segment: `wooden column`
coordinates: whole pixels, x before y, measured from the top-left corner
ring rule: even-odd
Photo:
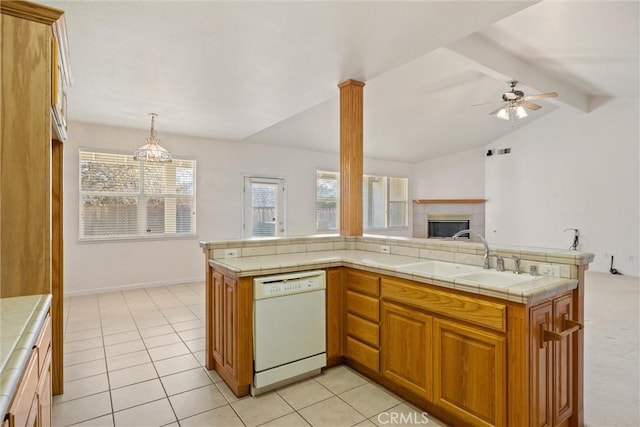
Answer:
[[[363,88],[365,83],[354,80],[348,80],[339,84],[340,92],[340,229],[340,235],[345,236],[359,236],[363,235],[362,214],[363,151]]]
[[[51,227],[51,257],[52,263],[51,282],[52,304],[51,308],[52,330],[52,391],[55,396],[64,392],[63,346],[64,324],[63,297],[64,293],[63,280],[64,276],[63,265],[63,143],[55,138],[52,142],[51,161],[52,171],[51,180],[52,184],[51,191],[51,210],[52,214]]]

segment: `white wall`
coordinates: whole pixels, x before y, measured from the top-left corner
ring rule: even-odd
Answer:
[[[158,127],[161,144],[175,155],[195,157],[197,161],[197,237],[192,239],[170,240],[104,242],[78,242],[78,147],[130,151],[143,144],[148,132],[144,131],[73,122],[69,126],[69,138],[65,144],[64,183],[65,292],[69,294],[110,290],[141,285],[177,283],[204,279],[204,257],[198,245],[199,240],[216,240],[242,237],[243,195],[243,179],[245,175],[283,177],[286,181],[286,204],[287,236],[315,234],[315,169],[339,171],[339,155],[251,144],[215,141],[165,133]],[[411,164],[365,159],[364,167],[367,174],[387,174],[397,176],[410,176]],[[393,231],[394,235],[410,236],[411,227]]]
[[[567,228],[579,228],[581,233],[581,250],[594,253],[596,257],[590,269],[596,271],[608,271],[610,259],[604,255],[615,255],[615,267],[628,275],[639,275],[640,207],[639,119],[640,115],[638,98],[632,99],[595,100],[602,104],[588,114],[577,114],[562,108],[486,146],[495,149],[511,147],[512,154],[485,158],[486,186],[486,228],[489,242],[562,248],[568,248],[572,241],[572,233],[562,231]]]
[[[423,162],[416,165],[414,171],[414,199],[450,199],[473,198],[483,198],[485,193],[484,148],[479,148]]]

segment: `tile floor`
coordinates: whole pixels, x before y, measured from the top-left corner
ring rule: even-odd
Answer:
[[[390,419],[376,416],[383,412],[418,415],[412,407],[344,366],[326,370],[322,375],[255,398],[236,399],[217,375],[201,367],[204,360],[204,287],[202,282],[78,297],[65,299],[65,394],[54,397],[54,425],[58,427],[70,425],[103,426],[297,426],[382,425]],[[635,427],[640,425],[639,324],[640,278],[587,272],[585,302],[585,423],[587,427],[605,426]],[[438,426],[437,420],[431,419],[428,425]]]
[[[53,424],[57,427],[73,425],[94,426],[323,426],[371,426],[388,424],[391,416],[422,421],[421,412],[345,366],[328,369],[320,375],[257,397],[236,398],[217,374],[204,368],[204,284],[194,283],[77,297],[65,298],[65,394],[54,397]],[[427,425],[434,426],[445,425],[431,417]]]

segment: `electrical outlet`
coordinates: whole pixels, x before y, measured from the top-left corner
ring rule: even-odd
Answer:
[[[541,275],[546,276],[559,277],[560,275],[560,266],[556,265],[546,264],[539,264],[538,267],[538,274]]]
[[[225,258],[234,258],[238,257],[238,255],[239,249],[225,249]]]
[[[388,245],[380,245],[380,252],[383,253],[390,253],[390,246]]]

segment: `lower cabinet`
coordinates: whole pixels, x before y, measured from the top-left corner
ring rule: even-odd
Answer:
[[[344,293],[342,283],[342,268],[331,268],[327,269],[326,298],[326,342],[327,362],[328,366],[336,365],[342,362],[342,357],[344,353],[344,307],[343,309]]]
[[[443,319],[433,318],[433,363],[434,403],[468,423],[480,426],[502,426],[506,424],[507,401],[506,384],[506,339],[502,336],[474,327]]]
[[[432,352],[433,345],[432,332],[432,316],[391,303],[383,302],[381,306],[381,329],[382,333],[381,354],[381,374],[395,383],[430,401],[433,401],[433,375]]]
[[[375,373],[379,373],[380,347],[379,317],[380,313],[379,302],[380,288],[379,284],[380,280],[379,276],[371,273],[345,269],[344,274],[345,301],[346,311],[345,319],[346,327],[346,337],[345,354],[347,358],[364,366]]]

